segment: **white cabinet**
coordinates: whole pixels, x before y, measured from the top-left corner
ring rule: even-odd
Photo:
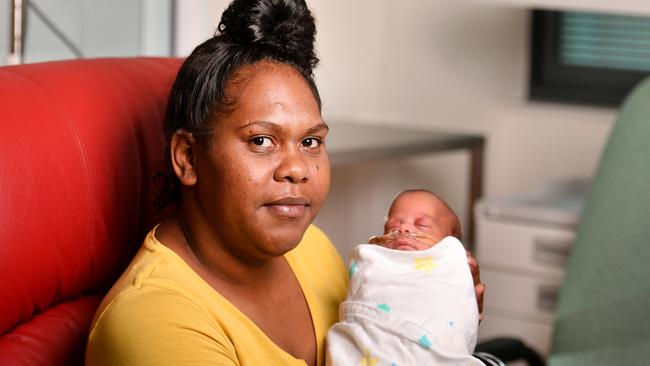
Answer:
[[[586,180],[573,180],[546,185],[540,190],[526,195],[497,199],[482,199],[475,208],[477,229],[476,244],[476,255],[481,267],[481,278],[487,287],[484,305],[484,318],[479,330],[479,336],[482,340],[503,336],[519,338],[543,355],[547,355],[550,349],[554,312],[558,292],[564,276],[566,263],[571,250],[587,187]]]

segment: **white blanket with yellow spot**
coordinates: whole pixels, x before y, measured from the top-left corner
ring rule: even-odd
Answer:
[[[395,366],[410,365],[483,365],[471,355],[476,343],[478,327],[478,313],[473,282],[465,251],[460,241],[453,237],[447,237],[434,246],[424,251],[400,251],[369,244],[361,244],[352,251],[348,268],[350,277],[347,299],[339,306],[339,321],[330,330],[327,336],[327,365]]]

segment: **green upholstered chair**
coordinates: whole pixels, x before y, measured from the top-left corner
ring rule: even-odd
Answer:
[[[639,84],[625,100],[604,152],[590,190],[562,287],[556,315],[552,351],[549,362],[552,366],[603,365],[650,365],[650,78]]]
[[[548,360],[549,366],[650,365],[650,77],[639,84],[627,97],[621,109],[620,115],[612,131],[592,183],[567,269],[557,308],[551,354]],[[511,339],[487,341],[477,346],[477,350],[493,353],[505,361],[526,358],[532,366],[542,364],[522,343]]]

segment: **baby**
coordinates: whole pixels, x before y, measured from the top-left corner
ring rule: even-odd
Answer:
[[[390,207],[382,236],[371,237],[368,244],[360,244],[352,252],[348,269],[350,279],[347,298],[339,307],[339,321],[329,331],[327,337],[327,365],[334,365],[484,365],[471,355],[476,344],[479,316],[473,282],[465,250],[459,239],[461,235],[459,220],[447,204],[431,192],[424,190],[410,190],[399,193]]]

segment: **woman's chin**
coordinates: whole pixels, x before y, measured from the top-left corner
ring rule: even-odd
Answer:
[[[293,227],[286,227],[282,228],[275,228],[266,233],[265,238],[263,238],[264,248],[267,253],[276,256],[281,256],[294,249],[302,240],[306,227],[304,229]]]

